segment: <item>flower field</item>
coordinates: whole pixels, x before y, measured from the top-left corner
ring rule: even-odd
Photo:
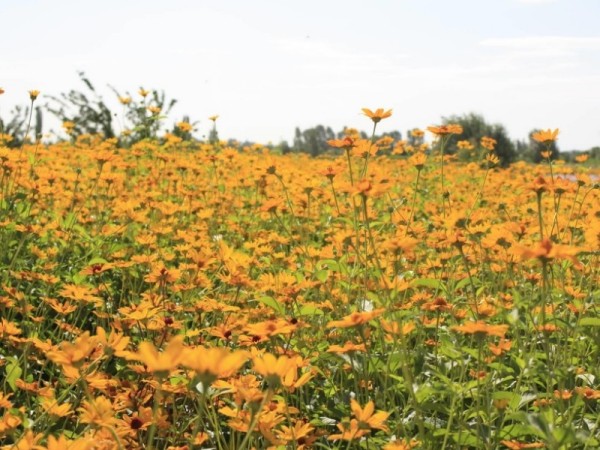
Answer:
[[[143,140],[126,149],[91,135],[52,145],[26,144],[16,150],[0,146],[0,237],[1,241],[0,332],[0,446],[7,449],[389,449],[592,449],[600,447],[600,206],[599,171],[582,163],[572,166],[549,160],[539,165],[516,163],[507,168],[497,168],[493,138],[479,142],[477,162],[459,163],[446,151],[450,139],[460,138],[460,126],[429,127],[435,143],[412,146],[403,141],[362,139],[352,133],[331,142],[332,154],[318,159],[299,154],[277,155],[258,145],[242,148],[177,139]],[[392,112],[365,110],[365,121],[375,127]],[[556,140],[558,130],[538,134],[540,143]]]

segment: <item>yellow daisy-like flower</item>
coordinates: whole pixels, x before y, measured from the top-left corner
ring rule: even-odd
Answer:
[[[559,129],[553,129],[555,130],[548,129],[546,130],[541,130],[537,132],[533,133],[532,137],[535,141],[544,143],[547,142],[553,142],[557,140],[557,137],[559,133]]]
[[[383,119],[390,117],[392,115],[392,111],[391,109],[386,111],[385,112],[383,108],[378,108],[377,110],[373,111],[367,108],[362,108],[363,113],[368,117],[375,123],[379,122]]]

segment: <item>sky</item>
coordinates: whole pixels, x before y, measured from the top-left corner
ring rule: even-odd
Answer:
[[[168,121],[171,125],[187,114],[197,123],[199,137],[212,127],[207,117],[218,114],[219,137],[262,142],[292,141],[295,127],[303,129],[322,124],[337,131],[346,126],[368,131],[371,122],[361,112],[361,107],[393,109],[393,116],[378,125],[381,132],[440,124],[442,117],[473,112],[483,115],[487,122],[504,124],[511,138],[525,140],[532,129],[560,128],[559,149],[584,150],[600,144],[600,0],[591,0],[251,0],[101,0],[0,0],[0,85],[6,92],[0,98],[0,116],[6,118],[14,104],[28,104],[28,89],[41,90],[40,103],[48,103],[48,97],[71,89],[86,90],[76,73],[83,70],[107,101],[121,111],[109,86],[136,95],[139,87],[162,90],[178,102]]]

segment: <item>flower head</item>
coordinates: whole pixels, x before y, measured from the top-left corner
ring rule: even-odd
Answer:
[[[38,96],[39,96],[40,92],[39,90],[30,90],[29,92],[30,98],[32,102],[35,101]]]
[[[389,412],[379,411],[375,412],[375,406],[373,401],[369,401],[363,408],[355,400],[351,400],[351,409],[355,418],[357,419],[361,428],[380,429],[384,431],[388,431],[388,427],[384,423],[390,414]]]
[[[559,133],[559,129],[553,129],[555,130],[548,129],[546,130],[541,130],[536,132],[532,134],[532,137],[535,141],[544,143],[557,141],[556,140]]]
[[[146,366],[149,371],[159,374],[166,374],[175,369],[183,359],[184,353],[183,336],[179,335],[173,338],[167,345],[163,352],[159,352],[153,344],[149,342],[142,342],[139,346],[138,352],[133,354],[131,358],[141,362]]]
[[[430,126],[426,129],[437,136],[443,136],[451,134],[462,134],[463,130],[462,126],[458,124],[446,124],[448,125],[434,126]]]
[[[478,321],[474,322],[469,322],[462,325],[453,326],[452,329],[458,332],[465,334],[472,334],[478,336],[497,336],[503,338],[508,330],[509,326],[505,324],[499,325],[494,325],[488,324],[482,321]]]
[[[392,115],[392,111],[391,109],[386,111],[385,112],[383,108],[379,108],[376,110],[374,112],[367,108],[362,108],[363,113],[372,120],[375,124],[379,122],[383,119],[390,117]]]

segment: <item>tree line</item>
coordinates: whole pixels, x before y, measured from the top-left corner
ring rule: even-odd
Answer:
[[[84,73],[80,71],[79,76],[84,90],[74,90],[55,96],[47,96],[49,101],[44,105],[15,106],[7,120],[0,119],[0,135],[10,136],[10,140],[0,136],[0,142],[7,146],[18,147],[22,145],[29,130],[38,138],[42,135],[44,111],[62,121],[64,131],[73,139],[83,134],[100,134],[107,138],[117,138],[121,146],[127,146],[144,139],[165,139],[165,135],[159,136],[162,122],[178,100],[168,98],[163,91],[139,89],[138,96],[133,96],[127,92],[123,94],[109,86],[120,102],[123,111],[116,113],[110,108]],[[504,167],[518,160],[537,162],[542,160],[541,152],[547,147],[531,138],[538,129],[533,129],[526,140],[511,140],[503,124],[489,124],[480,114],[470,113],[462,115],[454,115],[442,118],[442,124],[460,124],[464,132],[459,136],[452,136],[447,146],[448,154],[454,153],[459,160],[467,161],[474,158],[473,148],[478,148],[481,138],[488,136],[496,141],[494,152]],[[273,147],[282,153],[307,153],[314,157],[335,152],[327,142],[345,136],[347,129],[335,131],[330,126],[319,125],[303,130],[296,126],[292,143],[284,141]],[[403,137],[402,132],[395,130],[373,137],[377,141],[385,136],[387,144],[382,153],[390,152],[398,145],[416,146],[422,144],[422,138],[408,130]],[[187,141],[199,140],[193,136],[197,122],[192,122],[188,115],[179,120],[166,135]],[[560,158],[569,162],[573,160],[579,151],[561,151],[554,141],[550,147],[551,159]],[[216,115],[210,118],[213,122],[208,138],[209,143],[219,141],[216,125]],[[588,158],[600,162],[600,145],[587,150]],[[361,138],[372,138],[364,132],[355,131]]]

